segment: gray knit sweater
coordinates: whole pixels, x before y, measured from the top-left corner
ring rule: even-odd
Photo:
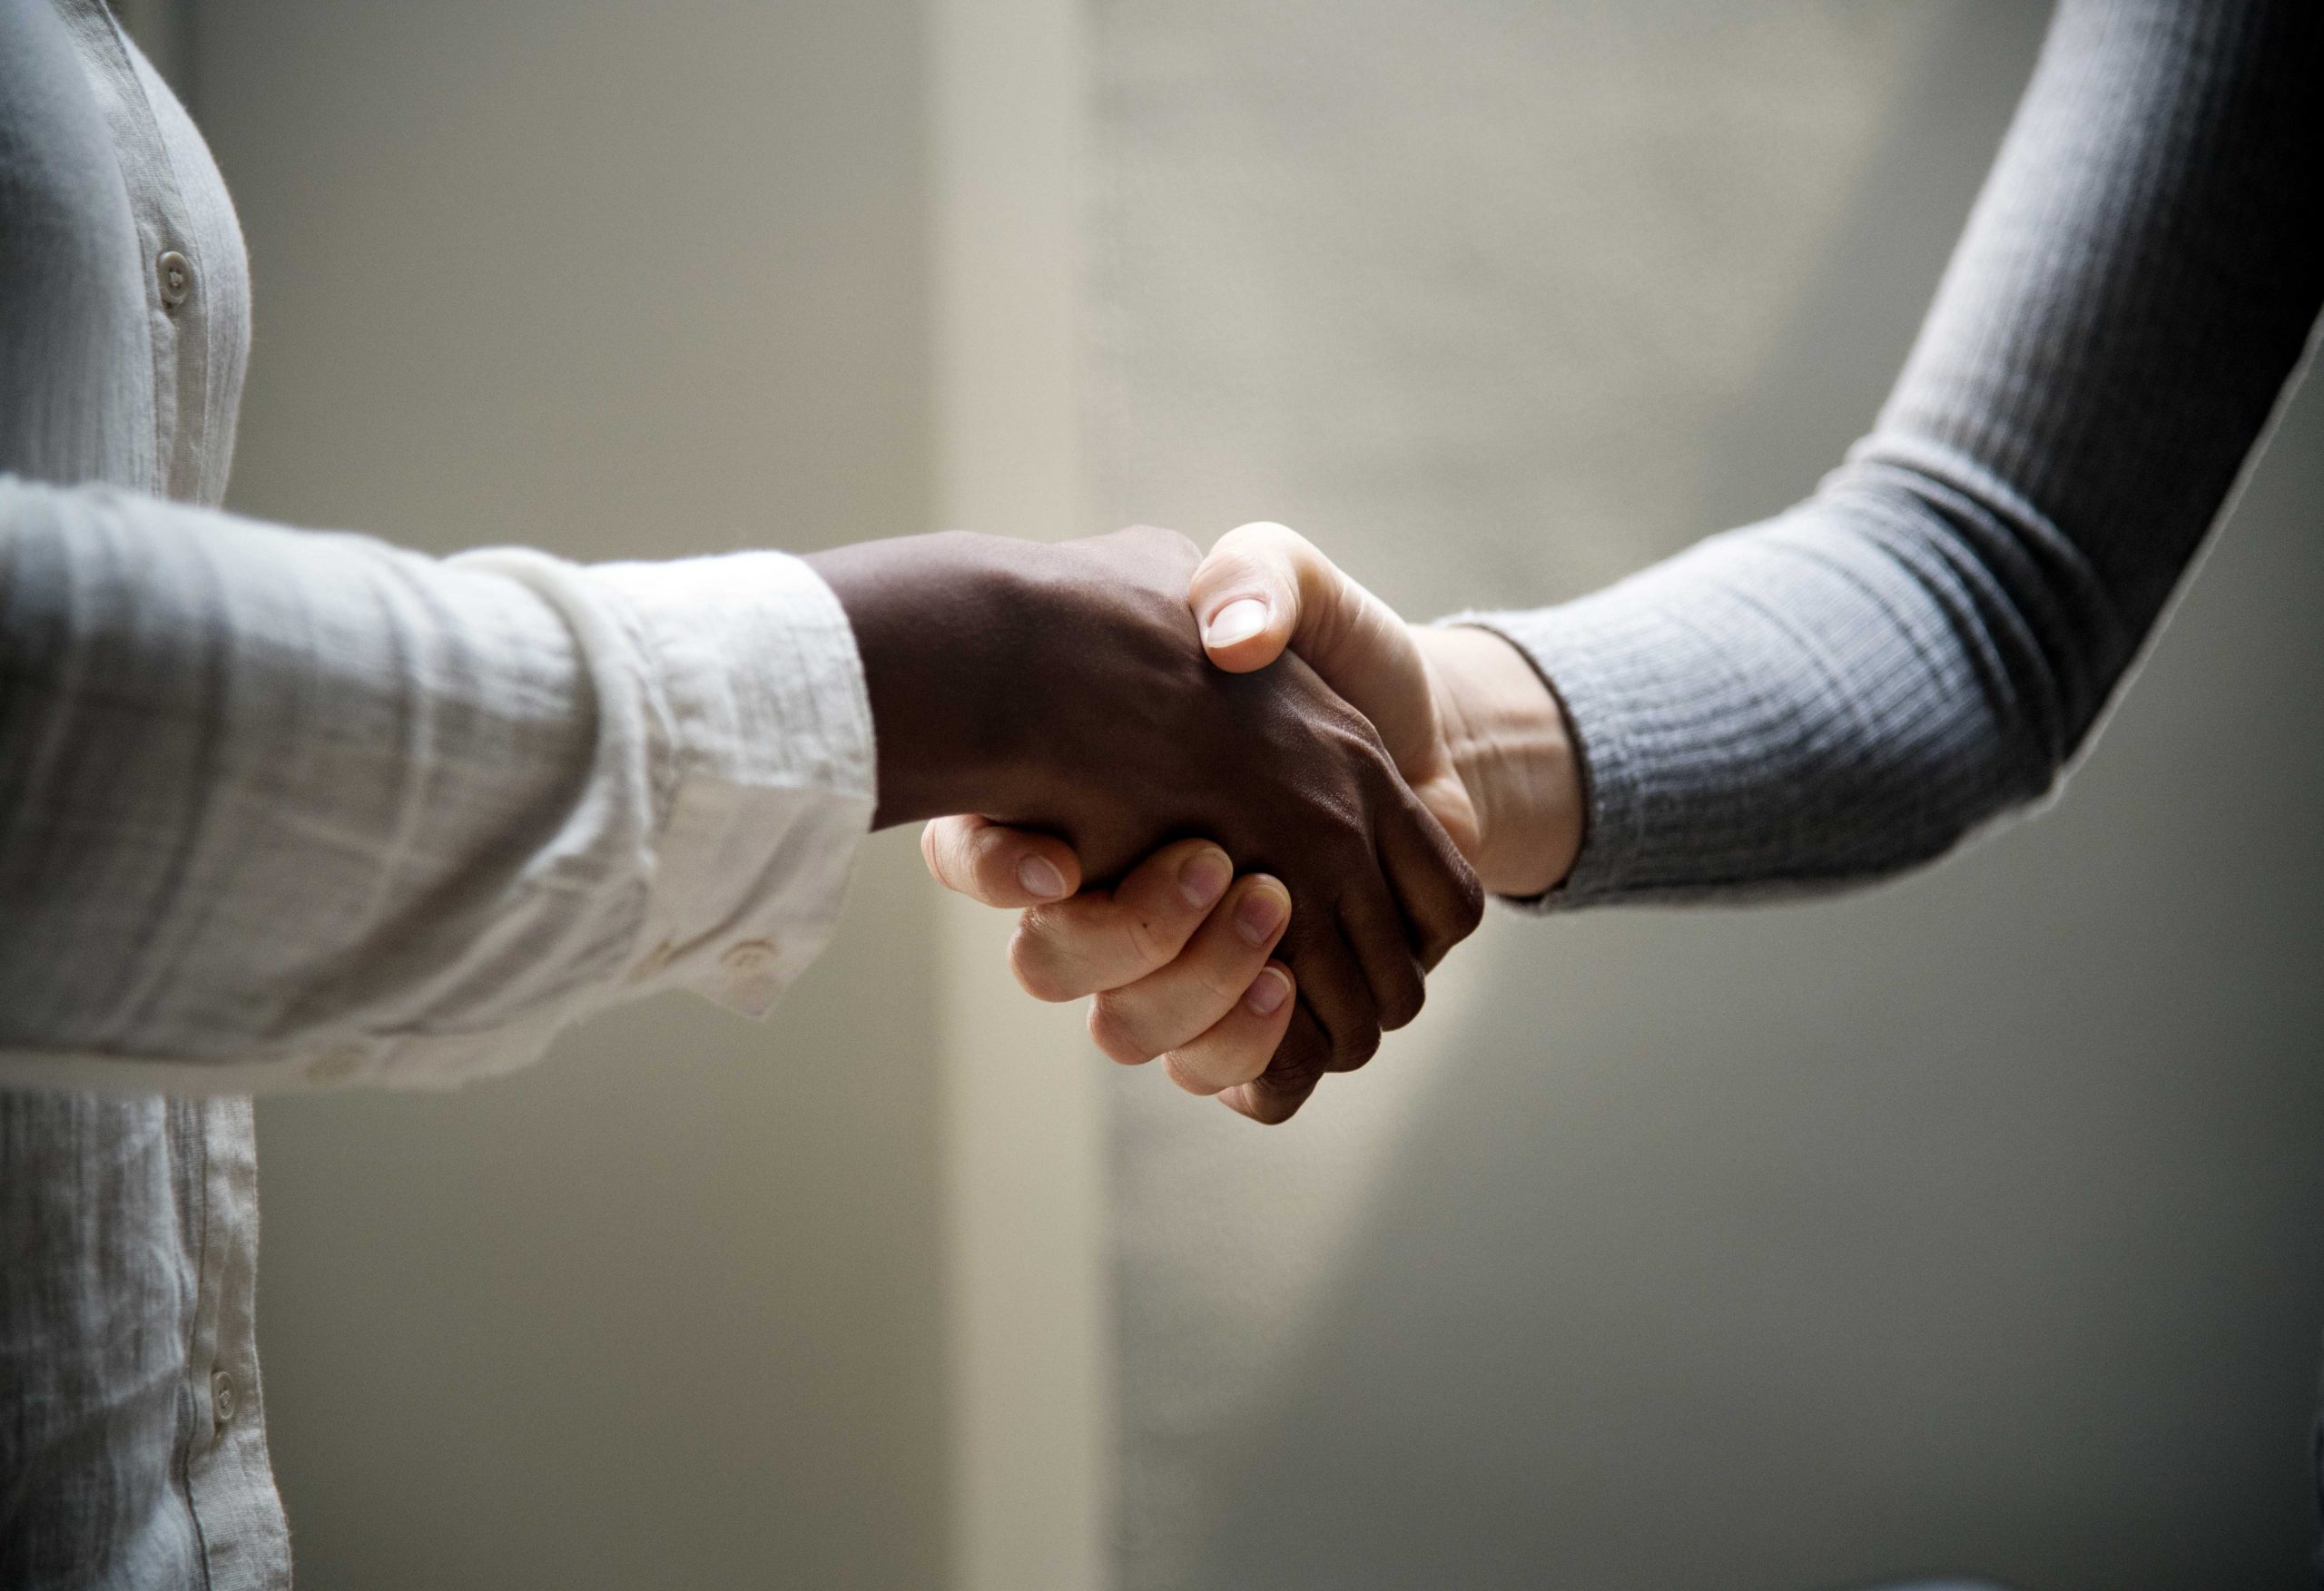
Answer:
[[[1471,616],[1524,647],[1561,699],[1580,742],[1588,794],[1586,840],[1571,875],[1541,907],[1797,890],[1874,877],[1936,857],[1983,820],[2044,792],[2083,743],[2225,503],[2301,360],[2324,288],[2324,8],[2311,0],[2063,0],[2024,98],[1905,368],[1874,429],[1807,500],[1770,522],[1721,535],[1591,597],[1548,610]]]

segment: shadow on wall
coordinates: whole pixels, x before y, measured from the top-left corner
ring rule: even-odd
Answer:
[[[2324,729],[2324,672],[2309,618],[2324,588],[2324,394],[2297,404],[2211,564],[2063,804],[1907,882],[1840,900],[1757,911],[1631,912],[1492,926],[1441,975],[1430,1016],[1286,1130],[1259,1134],[1127,1075],[1117,1099],[1127,1586],[1816,1586],[1963,1569],[2050,1589],[2305,1586],[2312,1519],[2306,1437],[2324,1293],[2312,1241],[2324,1213],[2324,846],[2312,818]],[[1526,459],[1424,455],[1392,460],[1351,495],[1334,474],[1345,420],[1394,401],[1364,383],[1461,387],[1422,274],[1400,316],[1393,271],[1471,238],[1557,225],[1491,214],[1540,197],[1478,186],[1493,162],[1454,162],[1400,194],[1312,133],[1303,145],[1251,98],[1271,85],[1305,123],[1413,113],[1432,75],[1482,37],[1515,51],[1590,35],[1561,6],[1520,26],[1492,6],[1284,8],[1259,42],[1213,6],[1184,1],[1116,15],[1101,40],[1113,172],[1107,392],[1119,447],[1116,515],[1214,530],[1255,513],[1305,525],[1396,602],[1451,601],[1416,565],[1528,566],[1525,549],[1456,553],[1383,523],[1514,541],[1550,534],[1515,518]],[[1619,413],[1693,488],[1694,533],[1759,516],[1800,496],[1871,420],[2031,64],[2043,17],[2030,7],[1951,5],[1918,44],[1859,31],[1897,20],[1806,5],[1731,26],[1838,30],[1834,54],[1904,60],[1908,71],[1781,331],[1739,390]],[[1237,335],[1331,261],[1265,202],[1273,182],[1365,195],[1374,298],[1319,285],[1283,322],[1354,345],[1314,380],[1252,375],[1246,358],[1298,369],[1303,349]],[[1693,141],[1716,142],[1738,65],[1691,56],[1669,68],[1705,74]],[[1645,233],[1621,209],[1679,202],[1685,173],[1609,198],[1599,240]],[[1223,126],[1255,146],[1245,170],[1207,178],[1200,154]],[[1664,5],[1610,27],[1643,50],[1684,6]],[[1620,545],[1632,564],[1677,544],[1652,517]],[[1508,339],[1556,341],[1556,322],[1517,301]],[[1171,255],[1138,246],[1183,219],[1206,245]],[[1284,82],[1238,81],[1260,41]],[[1506,376],[1485,349],[1471,371],[1481,392]],[[1540,59],[1544,83],[1592,68]]]

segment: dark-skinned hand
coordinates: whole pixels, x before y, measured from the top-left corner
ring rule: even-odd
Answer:
[[[879,828],[956,813],[1058,836],[1078,859],[1086,883],[1123,886],[1102,899],[1134,936],[1140,910],[1208,909],[1228,888],[1222,847],[1259,879],[1236,881],[1234,906],[1287,889],[1292,918],[1275,948],[1298,996],[1295,1006],[1253,1016],[1288,1026],[1268,1070],[1286,1084],[1360,1065],[1376,1049],[1381,1030],[1407,1023],[1422,1006],[1424,972],[1474,927],[1482,910],[1479,882],[1443,828],[1405,784],[1370,724],[1295,656],[1256,673],[1229,674],[1209,663],[1186,596],[1200,552],[1177,534],[1143,527],[1056,545],[955,533],[848,545],[810,558],[845,609],[862,660],[877,738]],[[1150,1060],[1138,1034],[1092,1029],[1118,1061]],[[1125,879],[1133,862],[1195,835],[1217,844],[1185,844]],[[1268,916],[1263,898],[1245,915]]]

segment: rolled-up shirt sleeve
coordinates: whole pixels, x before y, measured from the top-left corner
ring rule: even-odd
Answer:
[[[675,986],[759,1016],[829,939],[854,852],[874,810],[872,727],[856,648],[839,603],[806,564],[775,552],[586,567],[517,548],[434,560],[359,535],[300,532],[105,488],[48,486],[0,476],[0,1084],[231,1093],[345,1085],[439,1085],[526,1063],[566,1024],[598,1007]]]

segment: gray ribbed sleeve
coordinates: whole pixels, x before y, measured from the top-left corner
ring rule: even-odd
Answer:
[[[1889,872],[1939,854],[1983,820],[2044,791],[2084,740],[2226,500],[2301,358],[2324,290],[2324,9],[2310,0],[2063,0],[2026,93],[1905,368],[1876,427],[1811,498],[1769,523],[1723,535],[1587,599],[1538,612],[1470,615],[1523,646],[1563,701],[1582,751],[1589,806],[1585,843],[1571,876],[1541,906],[1797,889]]]

